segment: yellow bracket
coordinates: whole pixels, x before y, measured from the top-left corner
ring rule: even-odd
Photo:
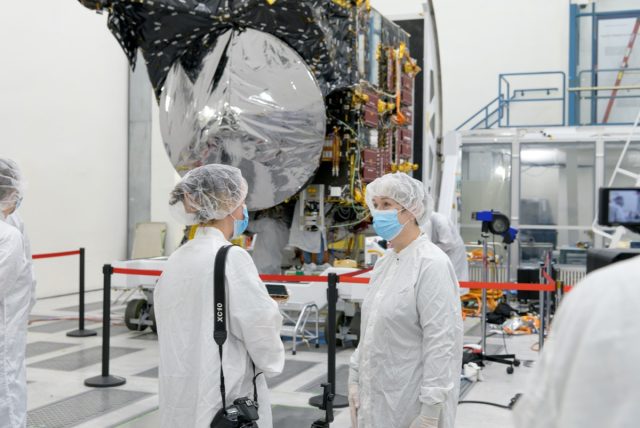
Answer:
[[[277,0],[266,0],[266,3],[271,6],[275,4]]]
[[[359,204],[364,205],[365,203],[365,196],[364,192],[356,188],[354,191],[354,201]]]
[[[382,100],[378,100],[378,111],[380,114],[385,113],[385,112],[394,110],[396,106],[395,105],[394,103],[388,103]]]
[[[403,42],[401,42],[399,46],[399,47],[395,53],[397,58],[401,59],[402,58],[404,57],[407,52],[406,44]]]
[[[400,172],[407,173],[418,170],[419,165],[409,162],[404,162],[400,164],[399,165],[394,163],[391,164],[391,172]]]
[[[411,60],[410,60],[406,62],[405,63],[403,67],[404,72],[408,74],[414,75],[414,76],[421,72],[422,69],[415,63]]]
[[[364,3],[365,5],[366,10],[369,11],[371,10],[370,0],[356,0],[356,6],[359,7]]]
[[[354,105],[365,104],[369,101],[370,97],[366,94],[361,91],[358,90],[354,91],[354,92],[352,101]]]

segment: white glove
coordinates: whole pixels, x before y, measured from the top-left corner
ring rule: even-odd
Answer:
[[[357,413],[360,406],[359,389],[358,384],[348,384],[348,400],[350,409],[351,417],[351,428],[357,428],[358,425],[357,420]]]
[[[418,415],[420,416],[416,417],[410,426],[410,428],[438,428],[438,424],[439,420],[440,419],[427,417],[423,415]]]
[[[463,374],[465,378],[472,382],[480,381],[484,380],[481,369],[477,364],[472,362],[464,365],[463,370]]]

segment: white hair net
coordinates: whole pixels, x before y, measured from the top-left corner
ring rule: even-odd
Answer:
[[[373,197],[386,197],[392,199],[406,209],[415,216],[417,222],[421,226],[427,223],[430,217],[433,203],[431,198],[422,182],[404,173],[398,172],[387,174],[378,178],[366,186],[366,202],[370,210],[374,210]]]
[[[236,209],[245,200],[248,190],[248,184],[237,167],[219,164],[210,164],[193,169],[187,173],[171,192],[169,201],[173,214],[186,225],[203,224],[213,220],[223,219]]]
[[[4,210],[8,208],[12,208],[18,204],[21,200],[24,192],[22,175],[18,166],[14,161],[4,158],[0,158],[0,210]]]

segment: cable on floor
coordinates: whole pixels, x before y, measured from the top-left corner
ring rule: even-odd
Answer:
[[[505,409],[508,410],[512,410],[512,409],[520,398],[522,394],[519,393],[512,397],[508,405],[504,405],[497,403],[482,401],[467,400],[459,401],[458,404],[476,404],[487,405]]]

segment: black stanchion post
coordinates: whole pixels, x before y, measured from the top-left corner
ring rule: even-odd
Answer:
[[[104,281],[103,286],[103,330],[102,353],[102,372],[100,376],[96,376],[85,380],[85,385],[91,387],[110,387],[122,385],[126,383],[126,379],[122,377],[111,375],[109,373],[110,328],[110,301],[111,279],[113,272],[113,267],[110,265],[103,265],[103,272]]]
[[[79,329],[68,332],[66,335],[70,337],[83,337],[96,336],[97,332],[94,330],[85,330],[84,326],[85,318],[85,249],[80,247],[79,262]]]
[[[539,352],[541,352],[543,348],[544,344],[545,319],[545,307],[546,303],[545,300],[546,296],[544,291],[540,289],[539,296],[539,309],[540,325],[538,342],[539,344]],[[538,282],[542,283],[547,284],[546,280],[542,281],[544,277],[542,274],[544,267],[542,267],[540,273],[540,279],[542,280]]]
[[[337,285],[339,280],[338,274],[332,273],[328,274],[328,287],[327,291],[328,305],[327,325],[328,337],[325,338],[328,345],[328,382],[331,386],[331,393],[333,397],[332,403],[334,408],[341,408],[348,407],[348,401],[346,396],[335,394],[336,376],[336,308],[338,297]],[[309,405],[323,409],[323,403],[327,401],[325,400],[324,394],[310,398]]]

